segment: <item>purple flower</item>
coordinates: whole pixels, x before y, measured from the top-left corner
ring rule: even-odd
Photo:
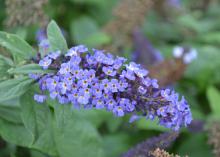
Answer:
[[[129,123],[133,123],[133,122],[138,120],[142,117],[135,114],[131,116],[129,120]]]
[[[68,62],[69,63],[65,63],[61,64],[61,67],[59,71],[60,74],[66,74],[70,72],[70,63]]]
[[[136,78],[133,71],[129,70],[125,71],[127,70],[123,70],[121,76],[123,78],[128,78],[126,79],[134,81]]]
[[[73,107],[78,108],[90,109],[94,108],[99,109],[105,109],[118,117],[122,117],[126,114],[139,115],[144,115],[148,119],[152,120],[156,118],[158,119],[160,125],[176,130],[183,126],[188,126],[192,119],[192,117],[189,106],[184,97],[179,101],[179,95],[175,92],[168,89],[160,89],[157,80],[147,77],[148,71],[142,68],[140,65],[133,62],[126,64],[125,65],[126,59],[121,57],[116,58],[110,54],[104,54],[104,51],[93,49],[94,54],[89,52],[85,46],[80,45],[70,49],[66,55],[63,55],[56,52],[55,53],[51,53],[44,57],[40,62],[41,66],[46,70],[51,64],[58,70],[53,73],[40,75],[36,78],[39,84],[40,90],[44,93],[48,90],[51,99],[56,99],[59,103],[64,104],[71,103]],[[43,102],[45,97],[39,97],[35,96],[36,101]],[[140,116],[132,116],[131,121],[138,119]]]
[[[105,105],[103,100],[99,99],[97,101],[96,99],[94,103],[96,104],[96,109],[101,109],[105,108]]]
[[[48,57],[55,60],[60,56],[61,52],[62,51],[55,51],[57,52],[50,53],[49,52]]]
[[[63,95],[58,95],[58,100],[60,104],[65,104],[69,103],[69,101],[67,97]]]
[[[102,86],[101,86],[97,84],[94,86],[93,85],[92,91],[94,92],[92,92],[95,97],[97,98],[101,98],[103,93],[102,92]]]
[[[92,65],[96,65],[97,63],[97,61],[95,57],[89,54],[86,55],[86,60],[89,66],[90,65],[91,66]]]
[[[168,99],[170,94],[170,89],[164,89],[166,90],[161,90],[161,96],[166,99]]]
[[[50,93],[50,97],[51,99],[55,99],[58,95],[59,94],[57,90],[52,91]]]
[[[59,82],[58,86],[61,93],[62,94],[66,94],[68,90],[72,89],[71,88],[71,84],[70,86],[67,82]]]
[[[111,87],[110,88],[112,93],[118,92],[118,80],[116,79],[112,79],[110,83]]]
[[[110,110],[114,110],[113,109],[116,105],[116,103],[114,99],[109,99],[106,104],[107,108],[107,110],[112,111]]]
[[[78,56],[72,56],[70,60],[70,65],[72,66],[79,65],[80,61],[81,63],[81,58]]]
[[[79,96],[77,100],[79,104],[85,105],[88,104],[89,100],[88,97],[87,97],[83,95]]]
[[[147,87],[152,86],[154,88],[159,88],[158,81],[155,79],[151,79],[148,77],[143,79],[142,80],[143,84]]]
[[[39,65],[44,69],[48,69],[48,68],[52,62],[52,60],[48,57],[43,58],[41,61],[40,59]]]
[[[113,110],[114,115],[118,117],[123,117],[125,114],[122,107],[118,106],[116,106]]]
[[[142,86],[139,86],[138,88],[138,92],[143,95],[146,94],[147,90]]]
[[[121,67],[126,60],[125,58],[121,57],[117,57],[114,62],[113,67],[114,69],[118,70],[120,67],[121,69]]]
[[[102,63],[106,65],[113,65],[114,63],[114,59],[112,55],[108,53],[105,58],[104,56],[102,62]]]
[[[29,78],[36,80],[40,78],[41,76],[41,74],[34,74],[30,73],[29,76]]]
[[[70,57],[79,55],[77,54],[79,53],[83,53],[88,51],[88,48],[87,47],[83,45],[78,45],[80,46],[76,46],[71,48],[70,49],[65,56],[69,56]]]
[[[109,80],[107,79],[105,79],[101,81],[103,88],[106,93],[111,90],[111,84]]]
[[[94,53],[94,58],[95,58],[97,62],[102,63],[102,62],[105,58],[106,57],[104,53],[103,52],[105,51],[101,50],[93,49]]]
[[[50,91],[54,91],[55,90],[57,86],[59,81],[59,77],[57,76],[52,77],[54,78],[47,78],[46,81],[47,89]]]
[[[38,102],[39,103],[44,103],[47,97],[44,95],[35,94],[34,96],[34,100]]]
[[[43,28],[39,29],[38,29],[36,33],[36,39],[38,42],[39,43],[43,40],[47,39],[47,36],[46,29],[41,29]]]
[[[111,76],[115,76],[116,75],[116,71],[111,67],[103,67],[102,70],[106,75]]]
[[[118,84],[118,89],[120,92],[124,92],[128,86],[128,82],[127,84],[126,80],[122,79],[121,78]]]
[[[44,50],[44,51],[48,50],[50,45],[49,44],[49,40],[45,39],[43,40],[41,40],[39,44],[39,48]]]

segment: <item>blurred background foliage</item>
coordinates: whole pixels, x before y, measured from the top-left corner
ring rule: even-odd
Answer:
[[[172,53],[174,47],[178,45],[195,48],[198,53],[197,59],[188,65],[178,81],[166,86],[171,86],[184,95],[189,102],[195,121],[194,125],[188,129],[183,129],[180,135],[168,151],[174,153],[181,155],[187,155],[191,157],[209,157],[214,156],[213,149],[220,149],[220,143],[207,142],[211,139],[219,138],[219,131],[210,131],[214,120],[220,125],[220,43],[220,2],[216,0],[199,0],[195,1],[189,0],[163,0],[149,1],[149,7],[145,8],[144,13],[143,20],[136,25],[132,25],[130,32],[125,32],[116,28],[114,36],[105,29],[108,24],[115,20],[117,21],[118,15],[113,11],[121,1],[117,0],[50,0],[44,6],[43,10],[48,19],[54,19],[58,23],[67,39],[69,45],[84,44],[90,47],[104,48],[109,45],[112,47],[106,50],[117,50],[116,54],[128,57],[132,60],[135,55],[135,43],[132,37],[134,29],[140,30],[143,36],[150,41],[151,46],[160,53],[164,60],[173,58]],[[128,123],[128,117],[122,118],[115,118],[110,114],[103,111],[84,111],[80,114],[97,129],[100,136],[105,153],[107,157],[114,157],[120,155],[136,144],[144,140],[167,130],[159,126],[154,122],[150,122],[142,119],[131,124]],[[17,7],[15,1],[11,0],[6,6],[5,0],[0,0],[0,30],[15,33],[26,40],[34,46],[37,46],[35,35],[38,29],[44,29],[40,24],[40,18],[30,24],[25,24],[26,18],[18,25],[6,25],[7,21],[10,16],[10,12],[14,12],[15,10],[7,10],[8,5],[14,5],[17,11],[24,9]],[[32,149],[27,149],[2,140],[0,142],[0,156],[5,157],[44,157],[49,156]],[[4,119],[10,121],[10,119],[5,119],[5,114],[14,114],[6,107],[0,109],[0,120]],[[126,12],[130,19],[127,22],[140,17],[134,17],[130,15],[124,10],[119,10],[119,16]],[[121,21],[119,29],[129,25],[128,23]],[[5,62],[0,57],[0,68],[5,67]],[[148,57],[147,51],[140,57]],[[113,45],[120,42],[124,43],[122,48],[121,45]],[[118,38],[126,41],[121,41],[113,42]],[[26,8],[27,13],[33,11]],[[124,33],[122,39],[120,32]],[[150,67],[150,64],[145,67]],[[4,73],[0,75],[3,77]]]

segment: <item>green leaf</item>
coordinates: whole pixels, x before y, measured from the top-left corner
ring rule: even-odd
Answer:
[[[19,96],[15,97],[15,98],[3,101],[1,101],[0,106],[1,108],[1,106],[6,107],[20,107],[20,97]]]
[[[14,65],[13,61],[9,58],[2,55],[0,55],[0,61],[4,61],[7,65],[14,66]]]
[[[23,78],[18,78],[5,81],[1,82],[0,85],[0,102],[4,102],[18,97],[22,95],[28,90],[30,86],[33,81],[34,80],[32,80],[27,77],[21,77]]]
[[[64,53],[67,52],[68,48],[67,43],[60,29],[56,23],[55,21],[51,21],[48,26],[47,29],[47,35],[49,40],[50,46],[51,51],[55,51],[60,50]]]
[[[77,20],[72,22],[71,25],[71,32],[72,40],[78,44],[85,44],[90,47],[94,47],[100,45],[108,43],[111,40],[109,36],[103,32],[101,32],[99,27],[93,19],[88,17],[82,17],[78,19]]]
[[[178,153],[178,155],[183,156],[187,155],[191,157],[211,157],[215,156],[213,155],[211,150],[208,144],[207,143],[206,135],[203,133],[199,133],[191,135],[189,137],[185,137],[181,142],[181,144],[177,151]]]
[[[28,65],[24,65],[16,68],[10,69],[9,68],[8,73],[13,74],[31,74],[29,73],[38,74],[42,74],[46,73],[53,72],[52,70],[44,70],[37,64],[26,64]]]
[[[24,94],[21,99],[21,114],[24,125],[31,135],[33,139],[32,143],[29,148],[34,148],[51,155],[55,156],[57,155],[56,148],[54,140],[53,132],[53,128],[52,124],[53,124],[52,116],[51,112],[49,108],[46,104],[40,104],[36,103],[33,98],[34,92],[33,90],[30,90]]]
[[[212,114],[219,117],[220,119],[220,113],[219,115],[220,111],[220,93],[214,86],[210,86],[209,88],[208,86],[207,93],[207,97],[209,101],[210,106],[212,111]]]
[[[158,125],[158,124],[157,120],[152,121],[148,120],[147,120],[144,118],[141,119],[135,122],[136,123],[138,128],[140,129],[149,130],[166,131],[170,129],[168,129],[162,126]]]
[[[90,123],[80,116],[80,114],[77,114],[78,111],[73,112],[73,110],[71,110],[71,106],[59,104],[55,105],[55,111],[54,132],[56,145],[59,153],[60,157],[68,157],[72,156],[77,157],[82,157],[86,156],[93,157],[100,157],[104,156],[103,153],[100,136],[99,135],[96,130]]]
[[[8,58],[1,55],[0,56],[0,80],[2,80],[7,79],[7,78],[9,74],[7,72],[9,68],[12,68],[10,67],[14,65],[13,64],[12,60],[11,60]]]
[[[194,84],[196,84],[198,89],[205,90],[206,90],[206,88],[215,77],[217,73],[218,70],[219,72],[220,64],[219,60],[220,56],[219,50],[217,47],[211,46],[201,46],[201,45],[197,47],[198,53],[198,58],[190,64],[189,63],[187,70],[186,68],[185,76],[190,79],[193,80],[194,80]]]
[[[104,45],[105,44],[110,43],[111,39],[106,33],[102,32],[95,32],[89,36],[83,41],[81,42],[91,47],[95,47],[100,45]]]
[[[16,61],[20,59],[29,59],[34,56],[36,55],[36,51],[26,42],[22,39],[20,38],[16,35],[11,34],[3,32],[0,32],[0,45],[8,49],[11,53],[14,58],[15,62]]]
[[[211,32],[210,34],[210,32],[203,34],[198,37],[198,40],[208,44],[220,44],[220,32],[218,31],[214,32]]]
[[[104,135],[104,140],[105,142],[103,144],[105,149],[106,155],[108,157],[115,157],[119,156],[123,153],[127,151],[131,146],[131,142],[130,139],[131,139],[130,135],[123,132],[121,133],[113,134],[109,134],[105,136]]]
[[[1,118],[10,122],[22,124],[22,122],[20,114],[20,107],[7,107],[1,106],[0,109],[0,118]]]
[[[33,139],[31,135],[24,126],[23,124],[18,124],[12,123],[8,121],[4,120],[0,118],[0,134],[3,139],[9,142],[17,145],[26,147],[32,144]]]

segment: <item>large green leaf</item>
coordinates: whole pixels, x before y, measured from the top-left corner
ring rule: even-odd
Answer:
[[[9,142],[17,145],[26,147],[30,146],[33,140],[33,139],[30,133],[24,126],[23,124],[18,124],[10,122],[0,118],[0,134],[3,139]]]
[[[50,46],[51,51],[54,51],[61,50],[64,54],[68,49],[67,43],[60,29],[56,23],[55,21],[51,21],[48,26],[47,29],[47,35],[49,40]]]
[[[37,64],[29,64],[21,66],[11,69],[8,70],[8,73],[13,74],[31,74],[29,73],[36,74],[42,74],[46,73],[53,72],[52,70],[44,70]]]
[[[187,155],[191,157],[211,157],[215,156],[213,155],[209,146],[207,143],[207,139],[205,134],[203,133],[197,133],[184,138],[181,142],[181,144],[177,151],[179,153],[177,154],[183,156]]]
[[[14,107],[16,106],[12,107],[0,106],[0,118],[1,118],[10,122],[22,124],[22,122],[20,114],[20,107]]]
[[[0,32],[0,45],[6,48],[10,51],[14,58],[14,60],[21,59],[30,59],[32,57],[36,55],[36,51],[26,42],[22,39],[17,36],[18,35],[11,34],[4,32]]]
[[[1,55],[0,56],[0,80],[2,80],[8,77],[8,73],[7,72],[9,68],[11,68],[12,65],[13,67],[13,61],[8,58]]]
[[[207,97],[209,101],[210,106],[212,111],[212,115],[216,117],[219,117],[220,119],[220,93],[214,86],[210,86],[209,88],[208,86],[207,93]]]
[[[54,130],[55,140],[60,157],[85,157],[83,156],[90,157],[99,157],[103,156],[103,152],[101,144],[101,140],[95,128],[87,121],[77,113],[81,111],[75,111],[74,113],[70,106],[66,105],[62,105],[58,104],[59,105],[55,105],[55,111]]]
[[[106,34],[105,33],[100,31],[100,29],[97,24],[92,18],[86,17],[82,17],[78,19],[77,20],[72,22],[71,25],[71,32],[72,40],[76,42],[78,44],[83,44],[81,43],[88,45],[86,46],[94,47],[100,45],[105,44],[109,42],[110,42],[110,37]]]
[[[13,61],[9,58],[6,57],[2,55],[0,55],[0,61],[4,61],[7,65],[14,66],[14,65]]]
[[[123,133],[111,134],[106,135],[102,138],[104,138],[104,142],[103,144],[105,149],[106,155],[108,157],[116,157],[121,155],[121,154],[126,152],[132,145],[131,140],[131,136],[130,138],[129,134],[122,132]]]
[[[51,112],[49,108],[46,104],[40,104],[36,103],[33,98],[34,92],[30,90],[22,96],[21,101],[21,114],[23,122],[26,128],[31,135],[33,139],[32,143],[29,148],[34,148],[51,155],[55,156],[57,155],[56,148],[54,140],[53,132],[53,128],[52,124],[53,124],[52,116]]]
[[[197,47],[198,53],[198,58],[190,64],[186,70],[185,75],[188,78],[194,81],[194,84],[196,84],[199,91],[200,89],[205,90],[208,84],[210,84],[215,77],[218,71],[219,71],[220,65],[219,59],[220,57],[219,49],[217,47],[211,46],[201,46],[201,45]]]
[[[22,77],[20,78],[12,79],[5,81],[4,81],[0,83],[0,102],[4,102],[18,97],[25,93],[29,88],[31,84],[34,81],[32,80],[27,77]]]

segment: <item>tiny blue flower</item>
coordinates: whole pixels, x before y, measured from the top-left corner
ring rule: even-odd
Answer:
[[[78,56],[72,56],[70,60],[70,65],[72,66],[79,65],[80,61],[81,63],[81,58]]]
[[[50,97],[51,99],[55,99],[58,95],[59,94],[57,90],[52,91],[50,93]]]
[[[99,99],[97,100],[96,101],[96,109],[101,109],[105,108],[105,105],[103,100]]]
[[[128,79],[129,80],[135,81],[134,80],[136,79],[133,71],[129,70],[125,71],[127,70],[123,70],[122,73],[121,77],[124,78],[124,77]]]
[[[78,53],[83,53],[88,51],[88,48],[87,47],[83,45],[78,45],[80,46],[77,46],[70,48],[66,55],[64,56],[69,56],[70,57],[78,55]]]
[[[65,63],[61,64],[61,67],[59,71],[60,74],[66,74],[70,72],[70,63],[68,62],[69,63]]]
[[[143,95],[146,94],[147,90],[147,88],[146,90],[143,86],[139,86],[138,88],[138,92]]]
[[[47,97],[45,95],[35,94],[34,96],[34,100],[38,102],[39,103],[44,103]]]
[[[111,67],[105,67],[105,65],[102,69],[102,70],[106,75],[111,76],[115,76],[116,75],[116,71]]]
[[[110,83],[111,87],[110,86],[111,92],[116,93],[114,92],[118,92],[118,80],[116,79],[112,79]]]
[[[115,108],[114,106],[113,112],[115,116],[119,117],[123,117],[125,114],[122,107],[118,106],[116,106]]]
[[[105,92],[107,92],[111,90],[111,85],[108,79],[104,79],[103,81],[102,79],[102,85]]]
[[[58,96],[58,100],[60,104],[65,104],[69,103],[69,101],[67,97],[63,95],[58,95],[57,98]]]
[[[83,95],[79,96],[77,100],[78,102],[79,103],[83,105],[85,105],[89,103],[89,98]]]
[[[119,83],[118,84],[118,89],[120,92],[124,92],[128,86],[128,84],[124,79],[120,79]]]
[[[50,53],[49,52],[48,57],[55,60],[60,56],[61,52],[62,51],[55,51],[57,52]]]
[[[41,61],[40,59],[39,65],[44,69],[48,69],[48,68],[52,62],[52,60],[48,57],[43,58]]]

